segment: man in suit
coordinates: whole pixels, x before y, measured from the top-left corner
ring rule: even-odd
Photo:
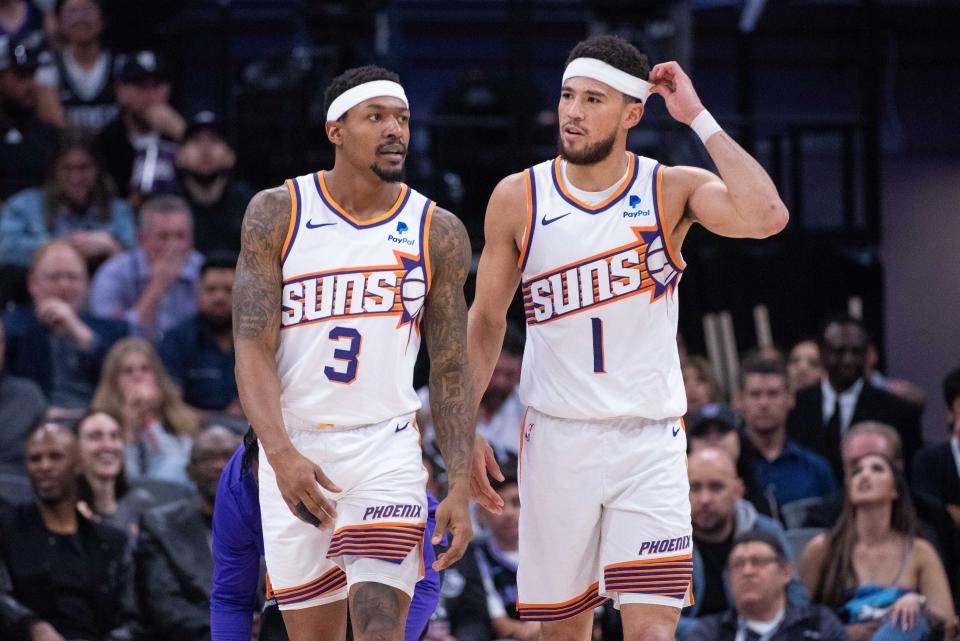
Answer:
[[[922,443],[920,408],[872,385],[864,376],[869,337],[861,322],[850,315],[837,315],[829,319],[823,326],[820,336],[820,348],[826,374],[819,383],[797,391],[796,402],[788,420],[788,431],[791,437],[825,456],[831,464],[836,478],[843,478],[840,443],[850,426],[862,421],[877,421],[890,425],[896,429],[902,440],[905,461],[909,462]]]
[[[214,501],[221,474],[240,442],[240,437],[225,427],[213,424],[203,430],[195,439],[187,472],[199,491],[197,496],[153,509],[145,515],[137,553],[138,585],[147,625],[158,639],[169,641],[205,641],[210,638],[210,594],[212,585],[213,563],[211,548]]]
[[[943,392],[952,437],[946,442],[919,450],[914,460],[912,482],[915,492],[945,509],[952,523],[952,535],[945,536],[942,543],[944,559],[956,601],[960,603],[960,367],[949,372],[943,382]],[[949,562],[951,555],[954,560]]]

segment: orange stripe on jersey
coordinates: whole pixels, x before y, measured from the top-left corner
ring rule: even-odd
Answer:
[[[629,152],[627,171],[623,183],[613,194],[603,201],[594,205],[589,205],[577,199],[567,188],[562,177],[560,158],[555,159],[553,163],[553,168],[555,183],[564,197],[577,206],[587,211],[593,211],[602,210],[623,197],[626,192],[632,185],[635,179],[634,170],[636,163],[636,155]]]
[[[295,179],[288,179],[286,183],[291,199],[291,207],[287,233],[280,253],[282,263],[288,255],[299,224],[299,213],[300,209],[299,192],[298,186],[295,183]]]
[[[604,569],[612,569],[624,567],[645,566],[659,566],[686,561],[692,559],[692,553],[686,553],[686,554],[650,559],[625,562],[608,565]]]
[[[322,194],[327,204],[343,217],[355,225],[361,227],[375,225],[393,216],[405,201],[406,196],[409,188],[405,183],[401,183],[401,188],[397,198],[393,205],[383,214],[372,219],[366,220],[359,220],[350,213],[332,198],[325,183],[324,176],[325,172],[321,171],[316,174]]]
[[[432,272],[430,256],[430,244],[429,242],[432,218],[436,203],[431,201],[425,215],[424,230],[421,248],[421,254],[425,272],[426,282],[426,290],[429,292],[432,279]]]
[[[600,597],[598,591],[599,583],[594,583],[581,594],[564,602],[555,604],[527,604],[517,601],[516,605],[519,616],[524,620],[531,620],[548,621],[566,619],[592,609],[606,601],[607,597]]]
[[[658,220],[665,248],[668,256],[673,264],[681,271],[686,268],[686,264],[680,256],[674,252],[670,239],[672,231],[666,224],[666,217],[663,211],[662,184],[664,169],[663,165],[658,164],[655,171],[654,207]]]
[[[534,183],[532,169],[526,169],[524,172],[524,179],[526,199],[526,210],[525,223],[522,244],[517,264],[519,269],[523,269],[529,252],[535,223],[535,206]]]

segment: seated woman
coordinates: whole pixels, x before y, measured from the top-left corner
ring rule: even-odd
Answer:
[[[181,399],[179,391],[169,377],[151,344],[145,340],[130,338],[117,342],[106,357],[101,378],[92,402],[92,408],[121,417],[125,447],[125,466],[129,480],[147,478],[172,481],[191,485],[186,473],[193,437],[199,429],[195,415]]]
[[[801,555],[798,567],[800,577],[813,596],[813,601],[835,609],[847,625],[847,632],[853,641],[918,641],[929,638],[931,629],[942,626],[955,631],[956,617],[945,572],[937,553],[931,545],[915,535],[917,520],[903,475],[888,458],[875,454],[868,454],[855,461],[846,483],[846,497],[841,517],[833,529],[814,538]]]
[[[95,267],[111,256],[134,245],[136,229],[132,211],[126,201],[114,197],[109,178],[98,163],[91,139],[81,132],[67,132],[63,137],[54,158],[51,175],[46,186],[24,190],[11,197],[0,212],[0,260],[3,264],[28,267],[37,248],[51,239],[62,238],[71,244],[85,259],[89,267]]]
[[[696,355],[689,355],[681,362],[681,367],[687,401],[687,416],[692,415],[699,411],[705,404],[721,402],[722,396],[719,384],[716,379],[709,361],[704,357]]]
[[[78,482],[79,499],[78,508],[88,518],[122,529],[134,543],[139,533],[140,515],[155,503],[153,497],[144,489],[130,487],[124,471],[124,443],[122,427],[116,417],[104,411],[91,411],[77,421],[76,428],[80,467]]]

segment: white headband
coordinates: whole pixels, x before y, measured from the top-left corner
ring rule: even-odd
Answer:
[[[600,60],[592,58],[576,58],[565,69],[562,80],[564,84],[570,77],[587,77],[602,82],[627,95],[637,98],[644,104],[649,94],[652,84],[638,77],[631,75]]]
[[[377,80],[361,84],[343,92],[331,104],[327,112],[326,121],[337,120],[352,107],[371,98],[383,96],[397,98],[403,101],[405,105],[409,105],[408,101],[402,86],[395,82],[387,80]]]

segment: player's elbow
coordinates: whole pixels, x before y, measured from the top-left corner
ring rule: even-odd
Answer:
[[[778,199],[774,202],[769,204],[766,208],[761,217],[761,224],[758,230],[758,238],[766,238],[779,233],[784,230],[788,223],[789,219],[789,213],[783,202]]]

